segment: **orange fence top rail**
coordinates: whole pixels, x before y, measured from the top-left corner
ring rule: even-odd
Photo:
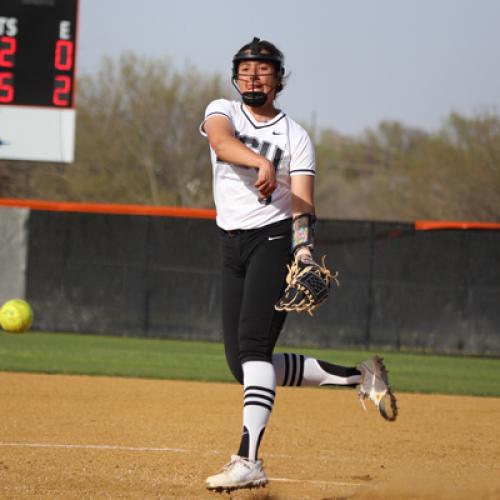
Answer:
[[[64,202],[29,199],[0,198],[0,206],[22,208],[28,208],[34,210],[46,211],[100,213],[132,215],[146,215],[170,217],[215,219],[217,212],[213,209],[167,206],[161,206],[126,204],[95,203],[79,202]],[[418,220],[413,223],[416,231],[456,229],[473,229],[500,230],[500,222],[447,221],[425,220]]]
[[[455,229],[462,229],[466,230],[470,229],[475,230],[475,229],[488,230],[500,230],[500,223],[479,222],[441,221],[419,220],[414,223],[415,230],[432,230]]]
[[[215,219],[216,212],[212,209],[203,209],[183,207],[159,206],[124,204],[92,203],[80,202],[63,202],[27,199],[20,199],[0,198],[0,206],[22,208],[29,208],[33,210],[49,211],[68,212],[105,213],[114,214],[137,215],[146,215],[176,217],[192,218]]]

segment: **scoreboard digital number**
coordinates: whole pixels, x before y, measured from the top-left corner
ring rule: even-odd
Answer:
[[[1,0],[0,5],[0,105],[53,107],[58,108],[74,108],[75,71],[78,0]]]

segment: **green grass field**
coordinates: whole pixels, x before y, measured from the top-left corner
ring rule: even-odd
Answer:
[[[0,371],[98,375],[168,379],[233,382],[232,378],[226,366],[222,344],[218,343],[113,337],[92,335],[32,332],[20,335],[1,333],[0,337]],[[399,353],[382,353],[390,373],[391,384],[396,391],[430,393],[471,395],[500,397],[500,359]],[[373,352],[348,350],[289,348],[279,347],[278,351],[297,352],[338,364],[350,365],[371,356]]]

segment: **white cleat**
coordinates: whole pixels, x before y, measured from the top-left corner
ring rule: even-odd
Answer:
[[[232,455],[229,463],[224,466],[221,472],[211,476],[206,479],[206,486],[208,490],[227,491],[242,488],[249,488],[265,486],[267,481],[263,468],[262,460],[254,462],[237,455]]]
[[[389,421],[394,421],[398,413],[397,401],[389,385],[387,371],[381,357],[377,356],[357,365],[357,369],[361,372],[361,381],[357,388],[359,398],[364,409],[366,410],[364,399],[369,398],[375,405],[382,417]]]

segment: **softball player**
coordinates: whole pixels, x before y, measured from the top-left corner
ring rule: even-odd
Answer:
[[[336,385],[365,387],[369,378],[364,373],[373,375],[371,384],[361,395],[369,398],[377,405],[389,389],[385,369],[380,358],[374,358],[355,367],[343,367],[297,354],[273,354],[274,349],[287,313],[274,308],[284,289],[286,272],[291,256],[310,260],[313,245],[315,157],[312,143],[306,131],[274,104],[277,94],[283,89],[285,73],[283,55],[272,43],[255,38],[252,42],[242,47],[233,58],[232,81],[243,102],[218,99],[208,105],[199,131],[208,138],[213,169],[213,188],[222,252],[222,307],[225,353],[230,370],[243,387],[243,428],[239,449],[220,473],[209,477],[206,482],[207,489],[224,490],[265,485],[267,481],[258,451],[274,402],[277,385],[297,386]],[[292,221],[301,219],[298,225]]]

